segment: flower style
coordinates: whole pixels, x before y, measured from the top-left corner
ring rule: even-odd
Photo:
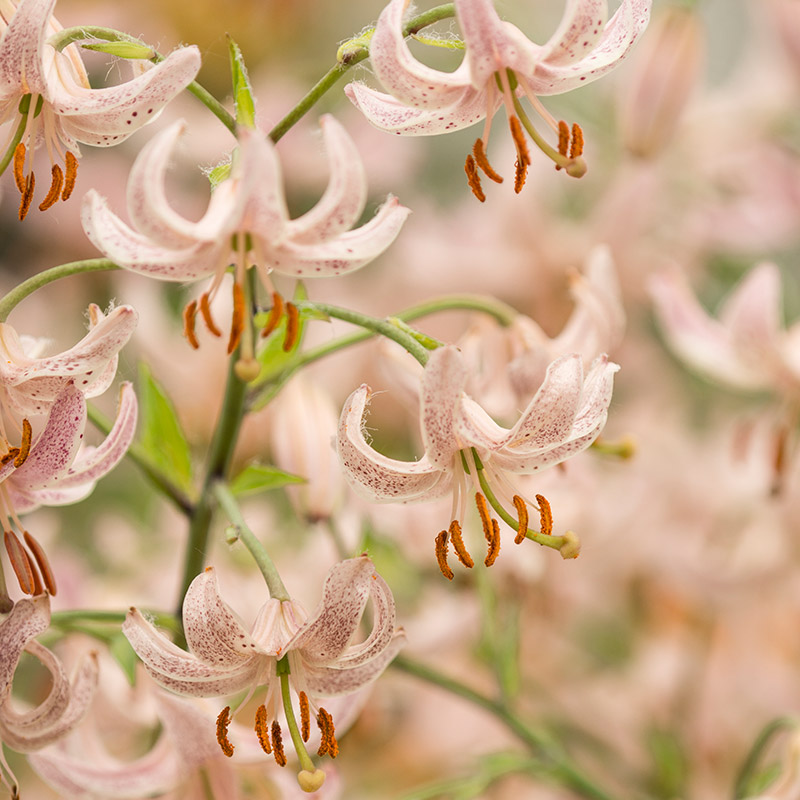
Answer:
[[[62,737],[80,722],[90,702],[97,680],[97,663],[95,654],[91,653],[83,659],[70,683],[60,662],[52,652],[33,639],[48,628],[50,620],[50,600],[45,593],[32,598],[18,601],[0,624],[0,741],[15,751],[28,753],[41,749]],[[27,652],[39,660],[52,675],[52,686],[46,699],[36,707],[22,712],[13,707],[11,697],[13,677],[23,651]],[[15,797],[16,782],[0,751],[0,778],[9,785]]]
[[[559,463],[591,445],[605,425],[617,365],[600,356],[584,378],[582,360],[578,353],[560,357],[549,366],[543,382],[516,424],[510,430],[501,427],[464,391],[470,372],[459,350],[449,345],[432,352],[421,380],[420,417],[424,454],[417,462],[398,461],[380,454],[365,439],[364,415],[372,390],[364,384],[347,399],[340,418],[337,447],[347,479],[358,493],[375,502],[408,502],[428,500],[453,492],[451,527],[437,536],[436,550],[440,568],[449,580],[454,576],[446,562],[447,543],[452,540],[460,561],[468,568],[474,564],[463,545],[460,522],[464,517],[468,485],[471,481],[489,549],[485,564],[491,566],[499,549],[499,523],[489,515],[489,504],[510,527],[517,529],[517,544],[528,538],[560,550],[563,557],[575,557],[579,551],[575,535],[553,536],[550,506],[540,494],[536,496],[541,519],[541,532],[528,530],[528,505],[533,505],[514,490],[509,475],[531,473]],[[512,505],[518,514],[516,519],[505,509]]]
[[[51,595],[56,593],[55,582],[45,555],[33,536],[24,529],[18,516],[42,505],[61,505],[78,502],[91,492],[96,481],[110,471],[122,458],[134,437],[137,415],[136,397],[130,384],[126,383],[121,387],[119,406],[115,422],[106,439],[97,447],[81,447],[87,416],[85,395],[70,381],[54,400],[43,429],[33,441],[30,423],[24,427],[22,445],[7,450],[0,458],[0,493],[5,547],[21,588],[27,594],[39,594],[45,587]],[[32,557],[28,554],[13,530],[12,524],[22,533]]]
[[[121,305],[104,314],[97,305],[91,304],[88,309],[90,330],[88,334],[72,347],[56,355],[39,357],[39,353],[48,342],[27,337],[20,337],[12,326],[6,323],[0,323],[0,406],[4,412],[10,411],[26,417],[46,414],[64,387],[71,382],[88,398],[102,394],[108,388],[116,373],[119,350],[127,343],[136,327],[138,314],[131,306]],[[1,428],[0,433],[7,439]]]
[[[60,199],[67,200],[74,187],[81,142],[96,146],[115,146],[154,118],[164,105],[193,80],[200,67],[200,54],[195,46],[182,48],[169,55],[165,60],[121,85],[92,90],[77,48],[73,44],[60,52],[46,40],[62,28],[52,16],[56,0],[20,0],[15,10],[12,2],[6,2],[0,14],[0,122],[11,122],[10,138],[3,149],[14,146],[14,173],[17,187],[22,195],[18,218],[24,219],[32,201],[35,182],[33,170],[24,176],[25,155],[44,143],[51,163],[51,187],[39,208],[44,211]]]
[[[95,246],[122,267],[163,280],[186,281],[214,275],[210,290],[201,298],[200,309],[211,332],[220,335],[210,318],[209,301],[220,285],[232,256],[235,264],[234,317],[228,351],[233,352],[242,336],[246,269],[254,264],[264,285],[271,291],[270,271],[297,277],[329,277],[357,270],[383,252],[393,241],[410,211],[391,196],[369,223],[350,231],[365,208],[367,189],[363,167],[354,144],[338,121],[328,115],[320,118],[331,170],[329,185],[318,204],[298,219],[290,220],[281,183],[280,164],[274,146],[258,131],[241,128],[229,178],[216,187],[204,218],[195,223],[178,216],[167,201],[164,188],[165,174],[173,147],[186,126],[178,121],[147,144],[133,165],[128,188],[128,209],[135,229],[130,228],[109,210],[104,199],[92,190],[85,197],[82,218],[85,231]],[[196,302],[186,307],[187,337],[194,347],[198,345],[192,328],[198,307]],[[252,342],[242,338],[243,350],[252,351]],[[240,362],[252,359],[252,352],[242,352]]]
[[[216,574],[210,567],[193,581],[184,600],[183,619],[189,654],[177,647],[156,630],[136,608],[130,611],[122,630],[156,682],[175,693],[198,697],[218,697],[268,684],[266,696],[256,715],[255,731],[262,746],[282,767],[286,763],[278,717],[281,704],[302,768],[297,778],[301,785],[320,786],[325,774],[313,767],[303,744],[310,736],[310,713],[315,712],[321,735],[319,754],[334,757],[338,752],[332,717],[319,703],[319,699],[353,694],[375,680],[397,653],[405,640],[403,631],[395,627],[395,608],[391,591],[366,555],[335,564],[327,574],[321,603],[309,620],[298,602],[270,598],[261,609],[250,632],[220,596]],[[373,627],[368,637],[358,645],[349,644],[357,629],[368,599],[373,603]],[[231,755],[234,749],[227,737],[230,709],[226,706],[217,722],[217,737],[224,754]],[[295,691],[300,709],[302,737],[298,731],[289,688]]]
[[[570,0],[558,29],[544,45],[533,44],[517,27],[499,18],[490,0],[455,0],[455,11],[466,48],[462,64],[452,74],[433,69],[414,59],[404,39],[401,22],[409,0],[392,0],[381,15],[370,43],[370,59],[376,75],[389,94],[377,92],[359,83],[351,83],[344,91],[372,124],[384,130],[404,135],[433,135],[461,129],[486,118],[484,129],[465,165],[472,192],[483,202],[484,198],[477,167],[497,183],[503,180],[491,167],[486,156],[492,117],[504,104],[517,152],[515,191],[521,191],[530,158],[521,125],[525,128],[535,143],[558,167],[579,178],[587,169],[582,157],[583,137],[579,127],[556,121],[540,102],[537,96],[561,94],[603,76],[624,58],[647,25],[652,0],[624,0],[609,22],[606,0]],[[519,102],[525,96],[559,138],[557,151],[543,140]]]
[[[751,271],[729,294],[716,319],[702,308],[685,279],[677,270],[659,275],[652,282],[651,289],[657,315],[669,343],[682,360],[705,376],[733,388],[755,391],[769,390],[796,400],[800,395],[800,323],[796,323],[787,330],[781,326],[781,284],[779,271],[773,263],[762,263]]]

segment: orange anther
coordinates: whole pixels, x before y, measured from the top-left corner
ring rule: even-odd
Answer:
[[[317,754],[320,756],[328,755],[332,758],[336,758],[339,753],[339,749],[337,741],[335,737],[335,731],[332,716],[328,711],[321,707],[317,717],[317,722],[321,735],[321,742]]]
[[[480,176],[479,176],[475,160],[472,155],[468,155],[465,164],[465,171],[468,179],[468,183],[475,197],[481,202],[485,202],[486,198],[481,186]]]
[[[24,174],[24,165],[26,153],[26,148],[23,142],[19,142],[16,146],[13,159],[13,170],[15,183],[20,194],[25,194],[26,184]]]
[[[14,464],[15,468],[21,467],[25,462],[30,452],[32,436],[32,430],[31,425],[27,418],[23,418],[22,423],[22,435],[20,445],[14,459]]]
[[[457,556],[462,565],[468,568],[474,567],[474,562],[466,548],[463,541],[462,529],[458,520],[453,520],[450,525],[449,530],[450,539],[451,539]]]
[[[584,139],[582,130],[577,123],[573,123],[572,130],[572,135],[569,156],[571,158],[576,158],[582,156],[584,145]]]
[[[537,494],[535,497],[539,505],[540,515],[540,529],[542,534],[551,536],[553,528],[553,520],[551,508],[549,503],[543,495]]]
[[[196,337],[195,332],[195,321],[197,310],[197,301],[193,300],[184,308],[183,315],[184,328],[183,333],[191,346],[195,349],[199,349],[199,342]]]
[[[233,313],[229,340],[227,348],[227,352],[229,355],[234,352],[239,343],[244,329],[245,319],[245,303],[244,292],[240,283],[233,283]]]
[[[272,754],[272,749],[269,736],[269,728],[267,722],[267,712],[264,704],[260,704],[256,712],[254,728],[260,745],[266,754]]]
[[[305,692],[300,691],[298,696],[301,721],[301,733],[303,741],[307,742],[310,736],[310,714],[308,697]]]
[[[30,208],[32,202],[35,186],[35,178],[33,172],[31,172],[26,179],[24,189],[22,193],[20,204],[18,212],[18,217],[20,221],[24,220]]]
[[[500,533],[499,524],[496,519],[491,519],[492,529],[491,536],[487,538],[489,544],[487,554],[484,563],[486,567],[491,567],[499,555],[500,549]]]
[[[46,196],[39,206],[39,211],[45,211],[54,205],[59,199],[64,178],[60,165],[54,164],[51,171],[51,186]]]
[[[452,581],[454,577],[454,573],[447,563],[448,539],[448,532],[444,530],[437,535],[435,542],[435,552],[438,566],[444,577]]]
[[[23,534],[26,545],[33,555],[44,583],[44,587],[50,596],[54,596],[58,593],[55,578],[46,555],[43,549],[39,543],[28,531],[24,531]]]
[[[526,504],[520,496],[514,495],[512,500],[518,515],[518,528],[515,540],[515,544],[520,544],[525,540],[527,533],[529,521],[529,516]]]
[[[529,165],[531,161],[526,141],[523,132],[521,123],[518,117],[514,116],[510,116],[508,121],[512,137],[514,141],[518,156],[519,161],[525,165]]]
[[[290,352],[295,346],[299,337],[300,327],[300,315],[299,310],[295,304],[291,302],[285,303],[286,323],[286,332],[282,348],[284,352]]]
[[[36,582],[34,576],[33,566],[27,553],[16,535],[11,530],[4,530],[4,541],[11,565],[17,578],[21,591],[26,594],[31,595],[35,594]]]
[[[559,135],[558,150],[562,156],[567,157],[570,140],[570,133],[568,124],[562,120],[558,124],[558,131]]]
[[[78,163],[77,159],[71,152],[67,151],[65,157],[65,169],[66,171],[64,184],[61,196],[62,201],[68,200],[74,189],[77,176]]]
[[[277,292],[273,292],[272,297],[273,303],[265,325],[261,332],[261,337],[267,337],[274,331],[283,315],[284,311],[284,304],[282,296]]]
[[[226,706],[219,714],[216,721],[216,738],[224,755],[231,758],[235,750],[233,744],[229,741],[227,733],[231,721],[230,712],[230,706]]]
[[[287,761],[283,746],[281,730],[280,726],[277,720],[273,720],[271,727],[272,747],[274,757],[277,764],[282,767],[286,767]]]
[[[199,303],[199,309],[200,311],[206,326],[210,333],[217,337],[221,337],[222,333],[215,324],[211,313],[209,301],[209,293],[204,293],[201,297]]]
[[[482,138],[478,138],[475,142],[472,151],[476,164],[485,173],[488,178],[497,183],[502,183],[503,179],[491,166],[485,151],[485,145]]]

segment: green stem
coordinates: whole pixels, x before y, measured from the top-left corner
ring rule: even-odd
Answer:
[[[66,263],[40,272],[20,284],[5,295],[0,301],[0,322],[5,322],[13,309],[24,299],[40,288],[59,279],[81,273],[115,270],[120,269],[118,265],[108,259],[96,258]]]
[[[264,547],[251,530],[244,519],[236,499],[224,481],[217,481],[213,486],[213,491],[222,510],[237,530],[237,536],[251,554],[262,574],[267,585],[270,597],[282,601],[287,601],[291,599],[288,591],[282,581],[275,565]]]
[[[336,318],[357,325],[375,333],[380,334],[398,343],[424,366],[427,362],[429,355],[428,351],[416,338],[385,319],[378,319],[352,310],[321,303],[303,302],[297,304],[299,309],[308,309],[320,312],[330,317]]]
[[[133,442],[129,447],[126,455],[146,476],[149,480],[187,516],[191,516],[194,509],[194,501],[166,477],[158,467],[153,464],[146,451],[138,442]],[[92,406],[87,406],[88,418],[97,429],[108,435],[112,428],[112,423],[107,417]]]
[[[799,719],[788,717],[779,717],[767,724],[758,735],[737,775],[734,786],[733,800],[739,800],[747,796],[750,784],[762,756],[775,735],[784,730],[796,730],[800,724]]]
[[[21,117],[16,130],[0,163],[0,174],[4,173],[14,156],[17,146],[21,140],[27,123],[31,97],[30,95],[26,95],[20,102],[19,109]]]
[[[468,686],[427,666],[403,656],[397,656],[390,666],[445,690],[482,708],[498,719],[537,756],[551,762],[550,773],[567,787],[592,800],[613,800],[612,796],[581,772],[567,760],[567,756],[559,751],[548,737],[533,730],[511,711],[502,701],[492,699],[477,692]]]
[[[234,136],[236,136],[237,128],[236,120],[214,96],[200,84],[196,81],[192,81],[185,89],[193,95],[205,105]]]
[[[269,133],[269,137],[274,143],[282,138],[320,99],[350,68],[369,57],[369,44],[370,35],[361,34],[340,47],[337,56],[337,61],[284,118],[277,123]],[[415,17],[408,21],[403,30],[404,36],[411,35],[436,22],[455,16],[454,3],[448,3],[434,8]]]
[[[52,612],[50,622],[51,628],[57,628],[68,630],[90,623],[106,625],[121,626],[127,615],[127,611],[110,611],[104,610],[78,609],[64,611]],[[146,611],[148,618],[153,619],[157,626],[176,632],[180,631],[180,625],[172,614],[161,612]]]

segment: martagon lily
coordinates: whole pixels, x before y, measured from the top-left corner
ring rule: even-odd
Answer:
[[[28,753],[36,751],[58,740],[79,723],[89,705],[97,680],[97,658],[92,652],[83,659],[70,683],[60,662],[52,652],[35,641],[35,637],[48,629],[50,621],[50,600],[45,593],[32,598],[18,601],[0,623],[0,742],[19,752]],[[27,652],[40,661],[51,674],[52,684],[48,696],[38,705],[30,710],[20,711],[12,704],[11,693],[14,674],[23,652]],[[0,778],[9,785],[13,797],[18,797],[15,778],[4,759],[0,747]]]
[[[415,463],[390,458],[374,450],[365,437],[364,415],[372,392],[365,384],[350,395],[341,414],[336,444],[347,480],[359,494],[375,502],[405,502],[424,501],[452,493],[453,501],[450,527],[436,538],[436,553],[441,571],[450,580],[454,576],[446,561],[447,545],[452,542],[461,563],[468,567],[475,565],[463,542],[461,525],[471,484],[489,548],[484,564],[491,566],[500,550],[499,523],[491,516],[490,505],[507,524],[517,530],[517,544],[528,538],[559,550],[564,558],[577,557],[580,546],[574,533],[554,537],[550,507],[543,495],[536,495],[541,523],[539,533],[528,529],[528,506],[533,504],[514,488],[513,475],[532,473],[561,462],[587,448],[599,435],[605,424],[613,386],[613,376],[619,367],[604,356],[597,358],[585,376],[580,354],[564,355],[551,363],[538,390],[511,430],[499,426],[464,390],[470,377],[466,361],[454,346],[443,346],[432,353],[425,368],[420,387],[420,425],[425,454]],[[512,506],[516,512],[516,518],[507,510]]]
[[[328,187],[318,204],[297,219],[290,220],[282,187],[280,163],[273,144],[257,131],[245,128],[239,131],[239,146],[234,154],[229,176],[214,189],[206,214],[196,223],[177,215],[167,200],[164,186],[167,167],[174,147],[186,127],[181,121],[172,125],[145,146],[133,166],[128,185],[128,209],[134,228],[128,226],[109,210],[105,200],[92,190],[84,198],[82,217],[85,232],[97,248],[121,267],[159,279],[182,282],[213,276],[209,291],[201,297],[199,308],[211,333],[221,335],[211,319],[209,304],[220,285],[230,263],[234,263],[234,315],[228,349],[230,353],[242,342],[239,362],[245,376],[254,368],[253,345],[243,319],[246,302],[245,270],[254,266],[267,290],[272,291],[269,275],[272,271],[299,278],[338,276],[360,268],[383,252],[395,238],[410,211],[390,196],[371,221],[350,231],[363,212],[367,197],[366,179],[358,151],[342,126],[327,114],[320,120],[331,172]],[[199,305],[193,301],[185,310],[186,336],[195,348],[194,321]]]
[[[78,502],[91,492],[97,480],[109,472],[123,457],[134,437],[137,417],[137,402],[132,386],[128,383],[122,384],[116,421],[105,439],[98,447],[81,447],[87,418],[85,395],[71,382],[66,385],[53,402],[43,428],[38,435],[32,434],[30,425],[24,430],[27,437],[18,448],[12,448],[0,458],[0,495],[5,547],[22,591],[27,594],[38,594],[46,588],[51,595],[56,593],[55,580],[44,552],[33,536],[23,526],[19,516],[43,505],[62,505]],[[28,554],[14,530],[14,526],[21,533],[32,555]]]
[[[301,765],[297,780],[306,791],[316,791],[325,779],[310,759],[303,743],[309,739],[311,714],[315,715],[322,740],[317,754],[335,757],[338,751],[332,716],[320,701],[353,694],[375,681],[404,644],[404,631],[395,627],[395,607],[391,591],[366,555],[336,563],[327,575],[320,604],[309,619],[298,602],[272,597],[264,604],[249,632],[220,595],[216,574],[211,566],[194,579],[186,594],[183,607],[184,629],[190,652],[183,651],[155,629],[137,609],[131,609],[122,630],[152,677],[163,687],[177,693],[197,697],[216,697],[249,690],[248,698],[257,687],[266,683],[266,695],[255,716],[255,730],[261,746],[283,767],[286,763],[279,717],[281,708]],[[217,721],[217,738],[224,754],[231,756],[234,749],[227,736],[230,708],[226,706]],[[363,642],[350,645],[369,599],[372,604],[372,630]],[[295,694],[301,718],[298,729],[291,691]]]
[[[405,41],[401,25],[409,0],[391,0],[380,16],[369,46],[370,59],[374,72],[388,93],[380,93],[359,83],[351,83],[344,91],[375,127],[401,135],[435,135],[468,127],[485,118],[485,127],[465,165],[472,192],[483,202],[485,198],[477,168],[497,183],[503,180],[491,167],[486,154],[493,115],[504,105],[517,152],[515,191],[521,191],[530,158],[522,126],[536,144],[556,165],[577,178],[584,174],[587,167],[582,157],[583,135],[579,127],[556,121],[537,98],[563,93],[597,79],[621,63],[648,23],[652,0],[625,0],[609,21],[607,0],[568,0],[564,16],[554,35],[542,46],[532,42],[515,26],[499,18],[491,0],[455,0],[455,13],[461,29],[465,49],[463,63],[452,73],[429,68],[413,57]],[[536,129],[519,101],[525,97],[558,138],[557,149],[548,144]]]
[[[0,122],[10,122],[10,132],[4,148],[3,167],[8,164],[13,149],[14,175],[21,197],[19,217],[24,219],[32,201],[35,183],[33,170],[24,175],[25,156],[44,143],[51,163],[51,186],[39,209],[44,211],[60,199],[67,200],[74,188],[81,143],[104,147],[118,144],[155,117],[165,104],[192,81],[200,68],[200,54],[195,46],[178,49],[161,62],[126,82],[108,88],[92,89],[76,45],[69,45],[61,52],[48,42],[62,29],[52,15],[56,0],[22,0],[15,6],[11,0],[6,0],[0,10]],[[137,72],[147,62],[137,63]]]

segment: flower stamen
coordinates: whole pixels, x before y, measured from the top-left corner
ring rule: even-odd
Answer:
[[[32,428],[30,423],[27,418],[23,418],[22,423],[22,435],[20,445],[14,458],[14,464],[15,468],[21,467],[25,462],[30,452],[32,437]]]
[[[438,566],[443,576],[452,582],[454,574],[447,562],[448,542],[448,531],[443,530],[436,536],[435,543],[435,552]]]
[[[26,187],[26,181],[24,175],[24,164],[26,153],[26,149],[23,142],[19,142],[15,149],[13,159],[13,172],[16,186],[20,194],[24,194]]]
[[[498,184],[503,182],[503,178],[493,169],[488,160],[485,150],[485,143],[482,138],[478,138],[474,143],[472,152],[474,157],[475,162],[486,175],[490,179]]]
[[[276,329],[284,313],[284,304],[282,296],[275,290],[272,294],[272,305],[266,322],[261,332],[261,337],[266,338]]]
[[[46,196],[39,206],[39,211],[45,211],[54,205],[59,199],[61,192],[64,179],[64,175],[60,166],[53,164],[51,172],[51,186]]]
[[[234,752],[234,747],[228,738],[227,732],[231,721],[230,710],[230,706],[226,706],[219,714],[216,721],[216,738],[224,755],[228,757],[232,757]]]
[[[572,128],[572,136],[570,146],[569,158],[574,159],[578,158],[583,154],[584,143],[583,132],[578,123],[573,123]]]
[[[201,297],[199,303],[199,309],[200,311],[206,326],[210,333],[216,337],[222,337],[222,331],[216,326],[211,312],[210,305],[209,292],[205,292]]]
[[[494,517],[491,521],[491,534],[487,537],[488,547],[487,554],[484,563],[486,567],[491,567],[499,555],[500,549],[500,530],[498,521]]]
[[[49,561],[44,551],[40,544],[27,530],[23,530],[23,534],[26,545],[34,557],[39,572],[49,595],[54,597],[57,593],[57,587],[54,575],[50,566]]]
[[[284,352],[290,352],[294,347],[298,340],[300,317],[299,310],[295,304],[291,302],[285,303],[286,323],[286,333],[282,348]]]
[[[20,221],[24,220],[30,208],[32,202],[35,185],[35,178],[33,172],[30,172],[25,182],[24,189],[22,193],[20,204],[18,212],[18,217]]]
[[[76,157],[68,150],[65,155],[65,177],[64,184],[61,196],[62,201],[68,200],[74,189],[77,176],[78,162]]]
[[[198,305],[196,300],[193,300],[184,307],[183,316],[184,323],[183,334],[193,349],[199,349],[200,346],[195,333],[195,323]]]
[[[512,500],[518,515],[518,528],[515,540],[515,544],[520,544],[525,540],[527,533],[529,520],[529,516],[527,506],[524,500],[518,495],[514,495]]]
[[[228,355],[232,354],[238,345],[244,330],[245,320],[245,302],[244,291],[242,287],[238,282],[234,282],[233,287],[233,313],[230,334],[227,350]]]
[[[277,720],[273,720],[271,727],[271,741],[273,753],[276,762],[280,767],[285,767],[287,763],[287,759],[284,751],[281,730],[280,726]]]
[[[301,735],[304,742],[308,742],[310,735],[310,720],[309,701],[305,692],[300,691],[298,695],[301,723]]]
[[[458,519],[453,519],[449,528],[449,534],[453,543],[454,549],[459,560],[465,568],[473,568],[474,562],[471,556],[467,550],[463,541],[462,529]]]
[[[553,525],[553,518],[550,504],[544,496],[540,494],[535,495],[538,505],[539,503],[540,519],[540,530],[543,535],[552,535]]]
[[[264,751],[268,755],[272,753],[272,748],[269,736],[269,728],[267,722],[267,714],[265,705],[261,704],[256,711],[254,728],[260,745]]]
[[[481,202],[485,202],[486,198],[485,194],[482,189],[481,182],[474,157],[472,155],[468,155],[465,162],[465,170],[468,180],[468,184],[475,197]]]
[[[321,743],[316,754],[320,756],[328,755],[332,758],[336,758],[339,753],[339,748],[337,743],[332,715],[322,707],[320,707],[317,718],[317,722],[321,735]]]

